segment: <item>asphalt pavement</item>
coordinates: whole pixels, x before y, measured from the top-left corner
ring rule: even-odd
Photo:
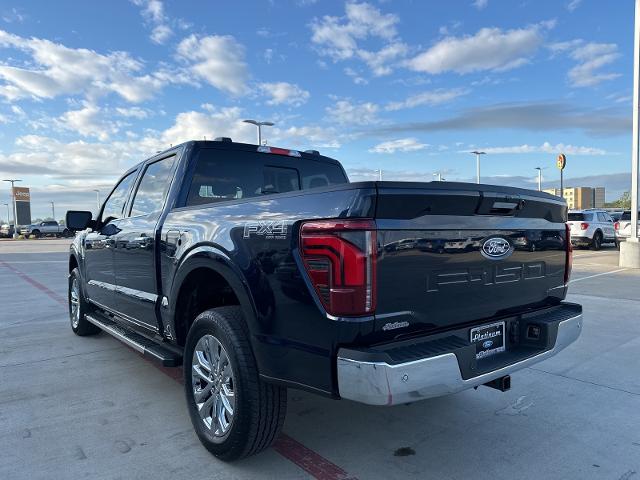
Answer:
[[[257,456],[230,465],[216,460],[201,446],[191,426],[185,406],[179,369],[161,369],[106,334],[81,338],[71,332],[66,311],[68,240],[0,241],[0,479],[153,478],[256,479],[260,478],[337,480],[356,479],[640,479],[640,271],[618,268],[616,249],[607,248],[598,252],[576,250],[569,299],[584,306],[584,330],[580,339],[559,355],[513,375],[511,391],[504,393],[484,387],[450,396],[390,408],[365,406],[347,401],[336,401],[293,390],[289,391],[289,410],[283,433],[274,447]]]

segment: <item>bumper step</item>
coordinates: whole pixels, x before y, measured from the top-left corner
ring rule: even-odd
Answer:
[[[183,356],[181,351],[177,348],[169,345],[160,344],[118,324],[107,316],[94,312],[90,314],[86,314],[86,319],[91,323],[99,327],[99,328],[150,359],[160,362],[162,366],[169,367],[177,367],[182,365]]]

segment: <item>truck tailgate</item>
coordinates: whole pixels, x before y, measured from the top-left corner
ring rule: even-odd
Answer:
[[[545,193],[513,188],[448,182],[418,183],[378,182],[377,187],[376,217],[378,249],[377,276],[376,340],[384,341],[427,332],[443,331],[465,325],[559,303],[566,296],[565,269],[567,261],[566,204],[561,200]]]

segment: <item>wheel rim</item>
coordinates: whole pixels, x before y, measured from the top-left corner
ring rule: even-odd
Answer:
[[[224,437],[229,431],[233,422],[235,406],[235,384],[233,372],[227,352],[217,338],[211,335],[204,335],[197,343],[193,353],[192,366],[192,387],[195,405],[199,416],[207,430],[216,438]]]
[[[79,286],[77,278],[73,277],[72,286],[70,292],[71,320],[73,328],[77,328],[79,324],[80,317],[79,298],[80,297]]]

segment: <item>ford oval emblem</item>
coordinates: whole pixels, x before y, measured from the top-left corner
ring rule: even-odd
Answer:
[[[481,253],[487,258],[497,260],[502,259],[507,257],[511,254],[513,250],[509,241],[501,237],[492,237],[485,240],[482,244],[481,249]]]
[[[484,342],[483,342],[482,346],[484,349],[488,349],[489,348],[493,345],[493,341],[489,340],[488,340]]]

